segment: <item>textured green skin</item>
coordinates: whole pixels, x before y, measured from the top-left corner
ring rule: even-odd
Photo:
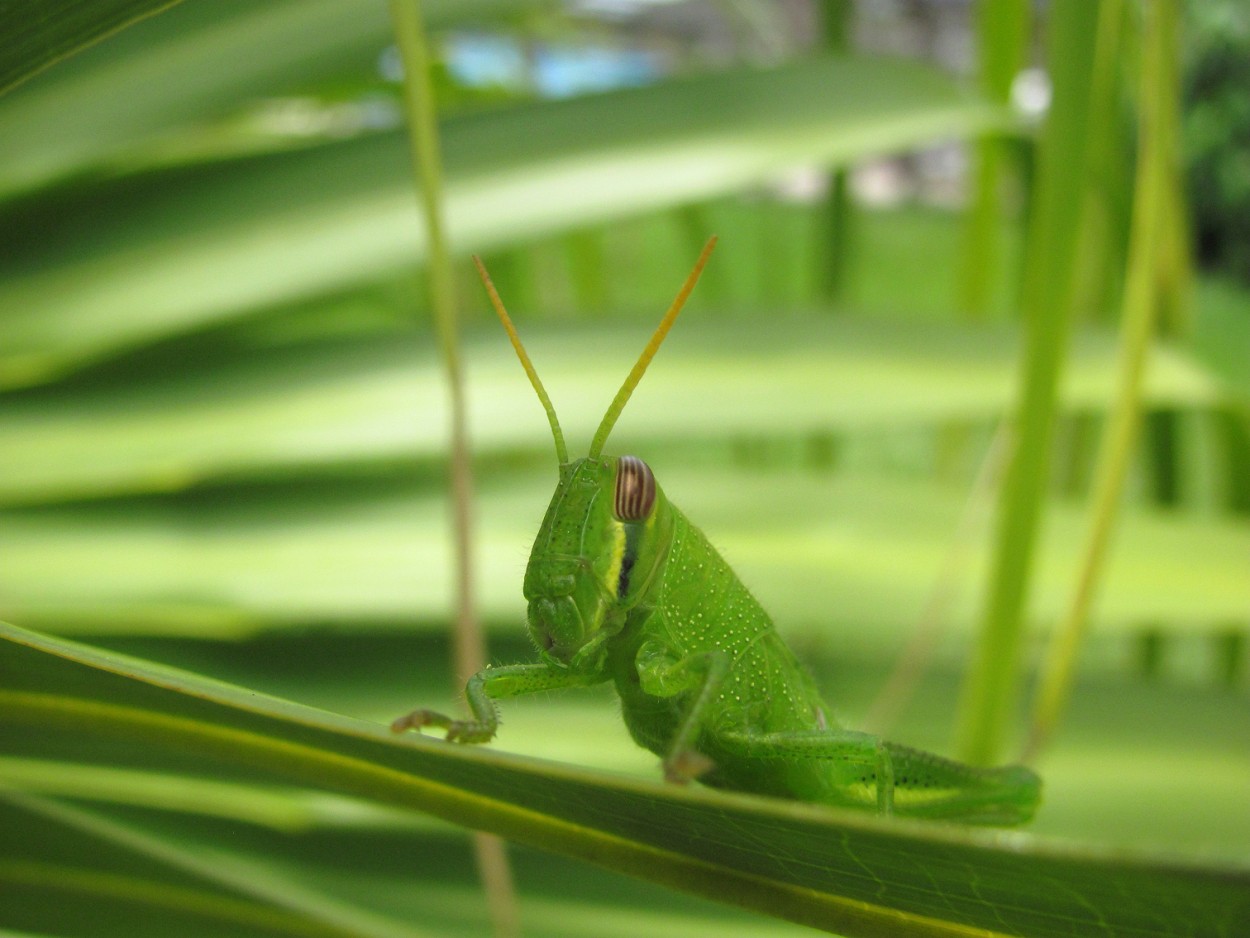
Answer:
[[[560,467],[560,480],[537,537],[524,580],[530,630],[542,663],[488,668],[471,679],[465,691],[474,719],[457,720],[423,709],[395,722],[396,730],[427,725],[446,727],[448,740],[483,743],[493,737],[499,722],[493,699],[557,688],[614,681],[625,721],[636,743],[663,757],[666,777],[677,782],[694,777],[711,786],[908,816],[955,819],[970,823],[1014,825],[1030,819],[1040,796],[1040,780],[1025,767],[976,768],[840,727],[834,720],[809,675],[775,631],[771,619],[708,541],[667,499],[657,483],[655,505],[645,523],[623,523],[612,515],[616,457],[584,458]],[[621,556],[633,556],[627,589],[619,595]]]

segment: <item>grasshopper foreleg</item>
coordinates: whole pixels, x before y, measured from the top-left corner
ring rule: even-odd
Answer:
[[[470,678],[466,685],[465,694],[472,719],[457,719],[429,709],[418,709],[396,719],[391,724],[392,731],[397,732],[429,726],[445,728],[447,741],[473,744],[486,742],[493,738],[499,726],[499,715],[493,700],[574,686],[587,686],[606,680],[605,674],[551,668],[543,664],[521,664],[484,669]]]

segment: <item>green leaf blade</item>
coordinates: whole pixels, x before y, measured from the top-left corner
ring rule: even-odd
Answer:
[[[176,671],[5,626],[3,630],[4,715],[10,726],[30,723],[43,734],[81,730],[84,715],[104,742],[142,739],[151,750],[232,762],[242,768],[389,804],[429,811],[450,820],[700,892],[728,896],[766,912],[854,935],[884,934],[901,926],[920,934],[958,934],[969,926],[1008,935],[1171,934],[1231,935],[1229,923],[1250,912],[1247,871],[1050,845],[1020,833],[979,832],[939,825],[893,822],[805,805],[649,784],[428,740],[395,738],[380,727],[324,713]]]

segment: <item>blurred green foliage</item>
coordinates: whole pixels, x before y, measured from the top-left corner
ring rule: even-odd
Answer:
[[[1198,257],[1207,266],[1227,272],[1245,283],[1250,283],[1250,99],[1245,92],[1250,85],[1250,8],[1238,0],[1206,0],[1186,4],[1188,32],[1184,94],[1184,139],[1188,185]]]
[[[443,634],[452,615],[446,526],[444,390],[418,278],[423,255],[381,4],[341,0],[187,0],[41,72],[0,100],[0,617],[188,669],[187,687],[222,680],[304,704],[377,725],[415,704],[454,705]],[[541,3],[451,0],[423,5],[436,38],[500,36],[536,56],[546,43],[644,46],[668,66],[650,85],[556,101],[519,86],[470,86],[441,65],[451,231],[466,300],[470,425],[480,486],[478,559],[483,611],[498,661],[522,660],[520,574],[554,477],[546,424],[471,275],[466,254],[484,254],[578,451],[709,231],[722,243],[684,318],[624,415],[613,442],[646,455],[671,494],[765,601],[849,723],[946,751],[989,558],[986,486],[975,481],[1017,387],[1022,215],[1009,197],[993,227],[1003,261],[987,272],[988,316],[972,325],[956,307],[963,246],[958,212],[926,200],[925,161],[893,157],[940,141],[988,135],[1027,151],[1034,133],[1015,115],[922,63],[801,54],[801,42],[762,68],[753,30],[731,16],[715,48],[676,42],[661,16],[620,29]],[[1125,514],[1067,723],[1041,765],[1047,800],[1033,830],[1084,843],[1157,852],[1145,860],[1164,877],[1203,857],[1203,873],[1241,883],[1250,839],[1246,647],[1250,543],[1245,290],[1224,281],[1198,281],[1192,334],[1154,345],[1144,391],[1150,433],[1125,495]],[[54,935],[149,934],[481,934],[486,919],[463,837],[417,813],[297,783],[241,777],[208,744],[159,750],[137,725],[96,739],[88,725],[1,707],[0,782],[53,804],[8,806],[0,863],[0,927]],[[1074,576],[1093,444],[1113,391],[1115,311],[1083,308],[1062,379],[1026,651],[1060,612]],[[523,919],[533,934],[798,934],[797,929],[526,848],[518,864]],[[652,779],[656,767],[629,742],[610,699],[594,692],[512,703],[498,749]],[[822,182],[833,168],[897,179],[903,198],[887,209],[854,205],[838,304],[827,300]],[[155,667],[127,662],[93,676],[16,650],[0,644],[0,692],[41,688],[71,706],[91,687],[139,688]],[[890,701],[876,700],[902,650],[918,644],[927,668]],[[1038,865],[1048,849],[1022,835],[1004,846]],[[83,38],[114,28],[116,10],[102,10]],[[1044,907],[1043,879],[1018,885]],[[1237,131],[1219,115],[1212,132],[1229,141]],[[1119,901],[1093,888],[1088,910]],[[137,16],[163,4],[115,4]]]

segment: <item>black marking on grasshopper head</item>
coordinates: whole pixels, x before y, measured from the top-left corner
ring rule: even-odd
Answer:
[[[617,592],[618,599],[627,595],[630,582],[629,578],[636,559],[636,545],[631,545],[627,534],[627,542],[618,577]]]

